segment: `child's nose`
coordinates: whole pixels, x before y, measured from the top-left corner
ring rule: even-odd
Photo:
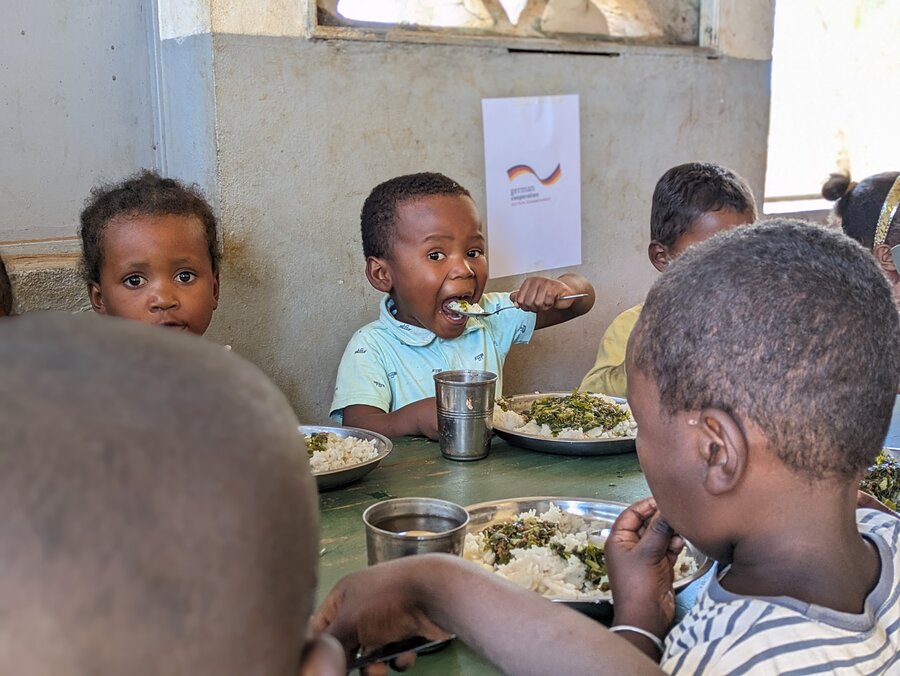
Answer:
[[[467,256],[465,256],[456,260],[451,275],[456,278],[462,278],[473,277],[475,273],[471,263],[471,259]]]
[[[155,288],[151,298],[151,310],[156,311],[163,311],[172,309],[178,306],[178,297],[176,292],[168,285],[159,285]]]

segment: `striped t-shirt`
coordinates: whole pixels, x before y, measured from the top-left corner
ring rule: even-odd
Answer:
[[[881,562],[880,578],[865,602],[864,612],[860,614],[843,613],[786,597],[748,597],[727,592],[719,583],[717,573],[689,613],[669,634],[660,667],[668,673],[748,675],[795,674],[900,674],[900,519],[869,509],[857,511],[859,531],[877,547]]]

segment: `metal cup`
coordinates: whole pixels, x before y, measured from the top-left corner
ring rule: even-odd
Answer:
[[[462,555],[466,529],[469,518],[468,512],[460,506],[451,502],[432,498],[412,497],[390,499],[373,504],[365,510],[362,517],[365,525],[368,560],[369,565],[405,556],[429,553],[446,553]]]
[[[478,460],[487,456],[490,449],[495,391],[497,375],[488,371],[470,370],[442,371],[434,375],[440,448],[442,455],[448,459],[464,461]]]

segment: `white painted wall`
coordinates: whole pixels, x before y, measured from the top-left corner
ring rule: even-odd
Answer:
[[[155,167],[157,160],[155,125],[154,66],[151,34],[152,4],[111,0],[44,0],[40,2],[4,2],[0,48],[0,206],[4,215],[0,219],[0,242],[73,237],[79,209],[91,186],[101,179],[115,179],[142,166]]]

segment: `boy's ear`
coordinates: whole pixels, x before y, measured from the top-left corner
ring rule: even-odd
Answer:
[[[101,290],[99,284],[92,282],[88,282],[88,296],[93,310],[99,314],[106,314],[106,309],[104,304]]]
[[[882,270],[889,272],[899,272],[894,263],[890,246],[886,244],[880,244],[874,248],[872,253]]]
[[[704,486],[711,495],[721,495],[734,489],[742,478],[746,465],[748,450],[747,440],[742,428],[730,413],[717,409],[705,409],[700,412],[698,424],[699,430],[698,440],[700,456],[705,463]]]
[[[668,247],[653,239],[648,246],[648,256],[652,264],[659,272],[663,272],[671,260],[671,258]]]
[[[214,280],[213,295],[215,302],[213,309],[217,309],[218,305],[220,285],[219,274],[217,271],[214,276]]]
[[[385,259],[373,256],[369,256],[366,260],[366,275],[369,282],[375,289],[388,294],[393,288],[391,276],[390,267]]]

